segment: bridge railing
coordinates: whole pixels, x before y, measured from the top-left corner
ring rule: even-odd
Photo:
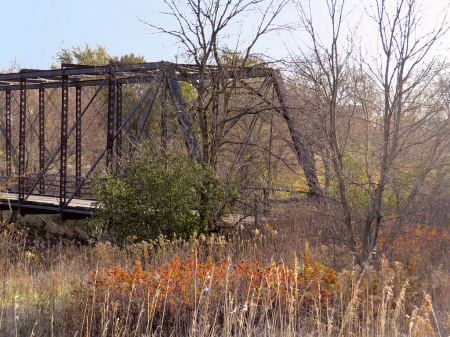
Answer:
[[[48,174],[42,179],[38,179],[40,178],[39,174],[28,174],[24,177],[25,193],[29,192],[33,186],[37,184],[37,188],[32,191],[31,195],[40,195],[60,197],[60,177],[58,172],[54,174]],[[18,176],[8,177],[1,177],[0,189],[7,190],[8,192],[19,193],[19,185],[18,187],[19,180]],[[94,199],[94,195],[92,189],[92,182],[88,180],[84,182],[84,183],[77,193],[76,196],[77,199]],[[69,197],[81,182],[81,178],[73,175],[68,175],[66,180],[67,188],[66,197]]]

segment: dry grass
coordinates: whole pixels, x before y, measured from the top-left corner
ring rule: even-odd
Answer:
[[[450,332],[450,272],[445,264],[432,264],[425,256],[399,256],[400,262],[389,261],[381,256],[375,259],[373,265],[361,268],[352,264],[353,259],[340,248],[313,238],[308,244],[298,233],[299,223],[279,218],[257,230],[240,229],[238,235],[229,238],[197,236],[188,241],[160,238],[154,242],[130,243],[122,250],[108,242],[80,246],[73,242],[60,243],[50,247],[27,247],[25,233],[4,226],[0,235],[0,335],[5,336],[432,336],[447,336]],[[173,264],[178,256],[180,261],[187,261],[189,255],[195,258],[195,268],[183,269]],[[188,276],[176,277],[182,271],[190,277],[185,293],[181,293],[181,284]],[[329,278],[329,270],[315,260],[338,271],[334,279]],[[255,259],[259,266],[249,266]],[[116,266],[116,272],[111,272],[110,266]],[[181,305],[182,298],[191,300]],[[312,217],[303,220],[312,223]],[[221,270],[219,261],[225,261]]]

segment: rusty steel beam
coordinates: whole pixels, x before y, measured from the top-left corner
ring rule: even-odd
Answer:
[[[125,84],[146,83],[150,82],[154,80],[154,76],[141,76],[137,77],[116,78],[117,83]],[[103,82],[104,78],[103,79],[89,80],[79,80],[69,81],[69,87],[75,87],[79,86],[84,87],[88,87],[99,86]],[[52,82],[35,84],[29,84],[27,81],[27,90],[44,88],[46,89],[57,88],[61,88],[61,81]],[[1,85],[0,83],[0,91],[11,90],[20,90],[20,85],[16,84]],[[178,74],[176,78],[180,81],[187,81],[186,77]]]
[[[4,81],[19,80],[27,78],[42,78],[63,77],[62,83],[65,81],[63,76],[84,75],[97,75],[108,74],[111,70],[111,66],[90,66],[92,67],[69,69],[47,70],[33,70],[24,72],[4,74],[0,74],[0,81]],[[137,72],[141,71],[145,72],[158,69],[160,62],[154,63],[142,63],[130,65],[113,65],[114,72]]]
[[[149,94],[154,87],[154,83],[153,82],[141,97],[139,101],[138,101],[130,112],[127,117],[123,122],[120,127],[118,126],[117,130],[113,137],[113,141],[120,135],[121,135],[123,128],[126,126],[137,110],[142,104]]]
[[[151,91],[155,86],[153,82],[149,87],[144,93],[123,122],[121,126],[117,128],[117,130],[112,139],[114,141],[121,133],[123,129],[127,124],[140,106],[147,97]],[[86,174],[85,174],[80,183],[67,200],[65,206],[66,208],[70,202],[71,202],[82,186],[86,180],[96,167],[100,161],[107,152],[108,149],[106,145],[104,149],[99,156]]]
[[[176,64],[168,62],[153,62],[149,63],[139,63],[131,65],[124,65],[111,63],[111,66],[89,66],[81,68],[62,69],[50,70],[29,70],[17,73],[0,74],[0,90],[7,90],[8,84],[2,83],[12,83],[9,85],[15,85],[14,82],[18,82],[25,77],[34,80],[39,79],[50,80],[54,79],[61,85],[63,76],[68,76],[70,80],[75,82],[80,80],[80,76],[75,78],[69,76],[83,75],[94,76],[101,76],[106,75],[113,71],[116,73],[138,73],[149,75],[162,68],[167,67],[176,67],[177,72],[182,76],[192,78],[197,78],[198,67],[194,65],[184,64]],[[229,78],[246,78],[265,77],[270,75],[273,69],[267,68],[246,67],[238,69],[231,67],[221,67],[229,73]],[[217,67],[210,66],[206,67],[209,73],[214,74],[218,72]],[[54,82],[42,83],[42,85],[50,85]]]
[[[61,124],[60,153],[60,209],[64,208],[66,202],[67,182],[67,138],[68,116],[68,76],[64,74],[63,79],[63,83],[61,93],[62,98],[61,109]]]
[[[153,96],[150,102],[145,116],[141,124],[141,126],[136,136],[131,148],[128,158],[130,161],[132,157],[139,141],[146,124],[156,98],[161,84],[162,78],[160,77],[157,85],[153,94]]]
[[[82,158],[81,149],[82,151],[81,143],[82,139],[81,126],[81,87],[77,85],[76,90],[76,105],[75,109],[76,117],[75,146],[76,150],[75,149],[76,165],[75,171],[76,179],[76,186],[80,185],[81,179],[81,172]],[[81,197],[81,191],[80,189],[77,195],[78,198]]]
[[[166,69],[171,97],[174,105],[176,109],[178,122],[182,129],[184,140],[190,156],[195,159],[199,162],[202,162],[202,156],[199,149],[198,142],[193,129],[193,123],[189,119],[187,108],[188,108],[186,103],[183,98],[180,86],[176,79],[173,65],[166,68]]]
[[[39,168],[40,172],[43,172],[45,167],[45,123],[45,89],[40,87],[39,92]],[[45,181],[43,176],[39,181],[39,187],[40,193],[44,193],[45,185]]]
[[[294,109],[293,109],[283,80],[279,71],[274,71],[272,76],[273,78],[273,84],[279,101],[281,106],[281,113],[288,127],[296,152],[297,158],[305,174],[305,176],[311,195],[319,197],[323,195],[320,186],[316,171],[315,163],[309,152],[302,134],[299,128],[299,124]]]
[[[5,116],[6,120],[5,122],[6,128],[5,140],[6,140],[6,174],[8,179],[11,179],[12,175],[11,168],[11,152],[12,154],[11,147],[12,147],[11,140],[11,91],[7,89],[6,94],[6,103],[5,101],[6,108],[6,112]]]
[[[123,129],[127,124],[137,110],[141,105],[151,91],[155,85],[152,83],[139,100],[130,112],[125,120],[122,124],[117,130],[113,137],[113,141],[120,135]],[[96,160],[89,170],[84,176],[81,181],[79,186],[73,192],[66,202],[65,207],[71,202],[80,189],[81,187],[103,157],[107,151],[107,145]]]
[[[26,78],[22,78],[20,85],[20,92],[19,115],[19,172],[18,183],[19,195],[18,200],[20,204],[24,202],[26,177],[25,175],[26,173],[25,162],[26,146],[25,142],[26,138],[26,103],[27,93],[26,82]]]
[[[116,127],[118,128],[122,125],[123,115],[122,99],[123,99],[122,87],[122,83],[116,83]],[[115,155],[117,159],[117,165],[121,164],[120,163],[120,159],[122,155],[123,143],[122,132],[121,130],[115,139],[116,144]]]
[[[61,144],[54,152],[50,157],[50,159],[47,163],[43,172],[40,173],[37,181],[31,188],[28,192],[27,196],[26,196],[25,200],[27,200],[29,196],[30,196],[37,186],[38,184],[39,179],[41,179],[45,174],[51,165],[51,164],[55,162],[56,157],[60,152],[61,148]],[[81,119],[89,107],[92,102],[100,91],[103,85],[106,81],[106,79],[104,79],[101,83],[99,87],[84,109],[80,116],[76,121],[72,127],[67,134],[68,138],[75,129],[77,124]]]
[[[58,209],[61,215],[72,199],[81,197],[88,188],[85,182],[89,175],[101,165],[103,170],[105,161],[108,168],[118,167],[120,157],[125,149],[130,152],[131,157],[142,137],[154,104],[159,94],[161,109],[160,119],[161,151],[167,150],[169,117],[168,98],[170,97],[178,124],[175,128],[180,128],[189,155],[202,163],[202,154],[196,137],[194,120],[180,88],[180,80],[195,84],[199,77],[199,70],[196,66],[158,62],[133,65],[111,64],[105,67],[66,65],[61,70],[28,70],[15,74],[0,74],[0,91],[6,91],[6,131],[0,125],[0,130],[5,136],[6,175],[11,177],[14,173],[11,167],[18,157],[19,203],[24,207],[28,197],[33,193],[49,193],[51,175],[56,175],[55,185],[59,177],[59,196],[55,193],[59,199]],[[287,124],[294,144],[297,157],[305,173],[311,195],[321,195],[313,158],[309,152],[299,128],[299,122],[290,104],[283,81],[279,72],[269,68],[254,68],[230,69],[228,79],[233,79],[235,83],[251,87],[257,82],[262,84],[259,90],[252,88],[260,99],[270,105],[269,109],[279,112]],[[45,88],[61,88],[61,136],[58,149],[50,145],[46,128],[45,118],[48,113],[45,102],[51,95]],[[95,162],[82,173],[82,146],[83,134],[89,130],[89,126],[100,128],[102,124],[101,129],[95,139],[102,135],[100,147],[93,143],[92,151],[84,153],[88,162]],[[148,89],[136,86],[130,88],[138,101],[131,111],[123,111],[122,92],[124,84],[151,82]],[[39,88],[39,115],[35,112],[27,116],[27,91]],[[73,131],[75,134],[74,165],[75,175],[73,180],[68,177],[69,162],[68,141]],[[218,121],[213,119],[208,121],[215,130],[226,134],[239,122],[239,117],[227,119],[227,125],[220,125]],[[11,99],[15,97],[11,90],[20,90],[19,118],[11,116]],[[108,80],[108,91],[103,88],[100,100],[104,99],[105,107],[97,111],[97,116],[89,106],[95,105],[94,99]],[[74,93],[75,121],[73,125],[68,125],[69,103],[69,91]],[[89,92],[87,105],[82,105],[82,86],[99,86],[94,95]],[[140,121],[133,139],[122,145],[129,125],[134,129],[136,120]],[[216,80],[220,70],[214,67],[207,67],[206,75],[210,81]],[[36,165],[35,171],[31,172],[33,177],[38,176],[27,189],[27,166]],[[212,98],[210,107],[215,115],[220,111],[219,96]],[[16,152],[12,140],[18,136],[10,133],[19,125],[19,145]],[[247,137],[250,137],[258,119],[258,111],[255,111]],[[39,162],[27,163],[29,154],[39,151]],[[39,143],[34,150],[25,140],[35,140],[34,134],[38,136]],[[108,125],[106,130],[102,123],[97,124],[99,112]],[[148,102],[143,115],[136,117],[144,102]],[[269,87],[274,89],[276,93],[273,97],[266,97]],[[215,83],[212,92],[219,93],[221,88]],[[238,161],[243,149],[239,149],[236,160]],[[39,129],[33,125],[36,121],[39,117]],[[211,144],[214,152],[219,144]],[[162,84],[164,92],[158,92]],[[269,173],[272,168],[269,159]],[[151,91],[153,97],[148,99]],[[37,166],[40,170],[36,176]]]
[[[65,203],[64,208],[66,208],[76,195],[79,191],[86,180],[96,167],[107,151],[107,147],[104,148],[104,149],[97,159],[86,174],[85,174],[80,183],[72,193]]]
[[[112,167],[113,156],[114,138],[115,131],[114,127],[115,107],[116,100],[115,96],[116,90],[116,86],[115,73],[111,72],[109,77],[108,94],[108,103],[107,126],[107,167],[110,168]]]
[[[164,84],[164,89],[161,95],[161,151],[164,152],[167,150],[168,131],[167,122],[167,115],[168,111],[167,110],[168,106],[167,108],[168,89],[167,82],[165,79]]]

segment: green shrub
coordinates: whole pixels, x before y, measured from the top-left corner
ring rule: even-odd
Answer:
[[[120,244],[128,237],[134,237],[139,240],[155,239],[160,233],[172,238],[174,233],[184,238],[188,238],[195,232],[200,233],[206,231],[210,212],[219,201],[225,197],[218,181],[209,167],[199,164],[181,152],[172,149],[162,153],[146,149],[137,154],[134,160],[129,163],[120,175],[115,172],[108,173],[106,177],[97,178],[95,191],[98,202],[97,206],[101,225],[114,231]]]

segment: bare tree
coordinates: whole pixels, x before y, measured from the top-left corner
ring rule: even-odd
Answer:
[[[351,251],[356,252],[356,237],[353,225],[352,214],[348,197],[348,182],[345,173],[344,157],[348,135],[342,128],[341,112],[340,107],[345,106],[349,103],[346,89],[348,69],[351,50],[341,48],[341,28],[344,15],[344,2],[331,0],[327,2],[328,13],[331,25],[331,42],[328,46],[320,38],[317,33],[310,9],[305,7],[301,2],[297,3],[301,20],[311,39],[311,45],[307,51],[300,50],[300,56],[294,57],[295,72],[306,89],[302,94],[304,103],[304,109],[309,112],[318,141],[320,145],[315,150],[322,157],[326,168],[329,162],[332,166],[337,185],[336,198],[342,212],[341,220],[346,230],[346,236],[345,243]],[[348,121],[347,129],[351,127],[352,120]]]
[[[201,153],[202,161],[216,167],[220,148],[223,144],[224,134],[227,124],[240,117],[243,112],[237,110],[232,98],[233,90],[242,79],[247,66],[257,66],[262,64],[260,59],[253,51],[255,45],[262,36],[281,28],[275,24],[275,20],[287,3],[287,0],[274,1],[250,0],[223,1],[217,0],[199,1],[189,0],[182,2],[171,0],[164,0],[167,10],[159,13],[171,19],[170,23],[166,26],[144,21],[154,32],[167,34],[175,38],[183,47],[187,60],[194,63],[197,67],[198,76],[194,78],[187,76],[188,80],[196,88],[196,100],[194,107],[197,116],[201,137]],[[234,34],[236,46],[233,50],[224,44],[230,37],[230,29],[238,31],[241,24],[249,14],[260,17],[252,35],[244,38],[238,34]],[[210,69],[211,65],[217,68],[215,76],[211,76]],[[251,114],[257,111],[248,108],[243,114]],[[183,71],[181,67],[177,71]]]
[[[175,71],[184,75],[190,85],[196,89],[194,101],[190,102],[192,110],[191,116],[195,116],[195,120],[191,120],[199,130],[199,151],[191,150],[191,155],[200,162],[212,166],[216,171],[221,166],[226,166],[234,170],[239,168],[232,159],[224,165],[224,154],[237,147],[236,158],[243,157],[239,148],[242,144],[252,147],[261,145],[252,143],[252,137],[239,137],[238,130],[242,125],[248,124],[252,125],[253,116],[274,110],[274,106],[264,101],[264,97],[255,94],[256,88],[266,90],[270,87],[270,82],[266,83],[262,80],[267,74],[253,80],[249,80],[248,72],[254,70],[256,74],[260,68],[267,65],[262,56],[254,52],[255,46],[265,35],[284,28],[276,23],[277,18],[289,0],[213,0],[199,1],[189,0],[182,2],[171,0],[164,0],[166,10],[158,13],[162,16],[169,18],[169,22],[166,26],[144,21],[154,33],[161,33],[171,36],[182,46],[186,60],[195,65],[195,76],[191,76],[191,66],[179,64]],[[241,34],[241,30],[248,29],[248,20],[250,16],[255,24],[251,29],[251,33]],[[227,172],[227,179],[231,177],[231,172]],[[186,142],[191,149],[195,149]],[[208,189],[207,182],[204,189]]]
[[[376,2],[375,13],[369,15],[377,25],[381,52],[368,59],[357,54],[353,35],[342,36],[342,28],[345,16],[348,12],[344,10],[345,0],[326,0],[331,26],[329,43],[324,42],[318,34],[310,13],[303,5],[299,4],[301,19],[311,39],[310,52],[303,52],[295,60],[297,74],[308,88],[309,96],[303,95],[306,106],[316,114],[313,120],[323,143],[316,149],[325,161],[331,163],[333,180],[335,186],[334,197],[341,213],[339,219],[344,225],[346,236],[335,233],[359,258],[360,263],[368,258],[377,246],[378,236],[387,217],[407,212],[425,181],[443,155],[449,138],[449,122],[447,117],[443,117],[443,105],[434,99],[439,75],[445,71],[447,65],[433,54],[433,48],[448,30],[448,23],[444,20],[431,31],[421,34],[419,23],[422,13],[417,0],[399,0],[393,5],[382,0]],[[395,201],[396,209],[387,201],[400,190]],[[422,153],[421,166],[414,161]],[[409,170],[408,177],[405,176],[405,170]]]
[[[368,210],[364,226],[362,245],[363,256],[368,256],[376,246],[381,222],[383,215],[383,195],[393,176],[392,172],[394,164],[401,153],[406,149],[416,146],[417,140],[411,139],[416,130],[424,127],[433,120],[440,117],[441,109],[427,108],[431,92],[426,88],[432,85],[446,68],[446,64],[440,61],[437,56],[432,54],[432,48],[449,29],[448,23],[445,19],[431,31],[421,34],[421,13],[419,0],[398,0],[394,8],[390,8],[385,0],[379,0],[376,5],[376,12],[372,17],[378,28],[381,47],[381,54],[376,65],[366,64],[367,72],[378,88],[383,102],[379,108],[382,137],[382,144],[380,150],[380,160],[377,179],[372,179],[368,182],[372,188],[372,202]],[[427,159],[428,164],[416,178],[416,188],[422,184],[439,156],[439,148],[442,143],[442,129],[448,132],[448,119],[445,119],[437,132],[426,137],[422,142],[431,142],[432,151]],[[408,205],[414,199],[415,193],[413,188],[409,196]],[[445,132],[444,137],[449,137]]]

